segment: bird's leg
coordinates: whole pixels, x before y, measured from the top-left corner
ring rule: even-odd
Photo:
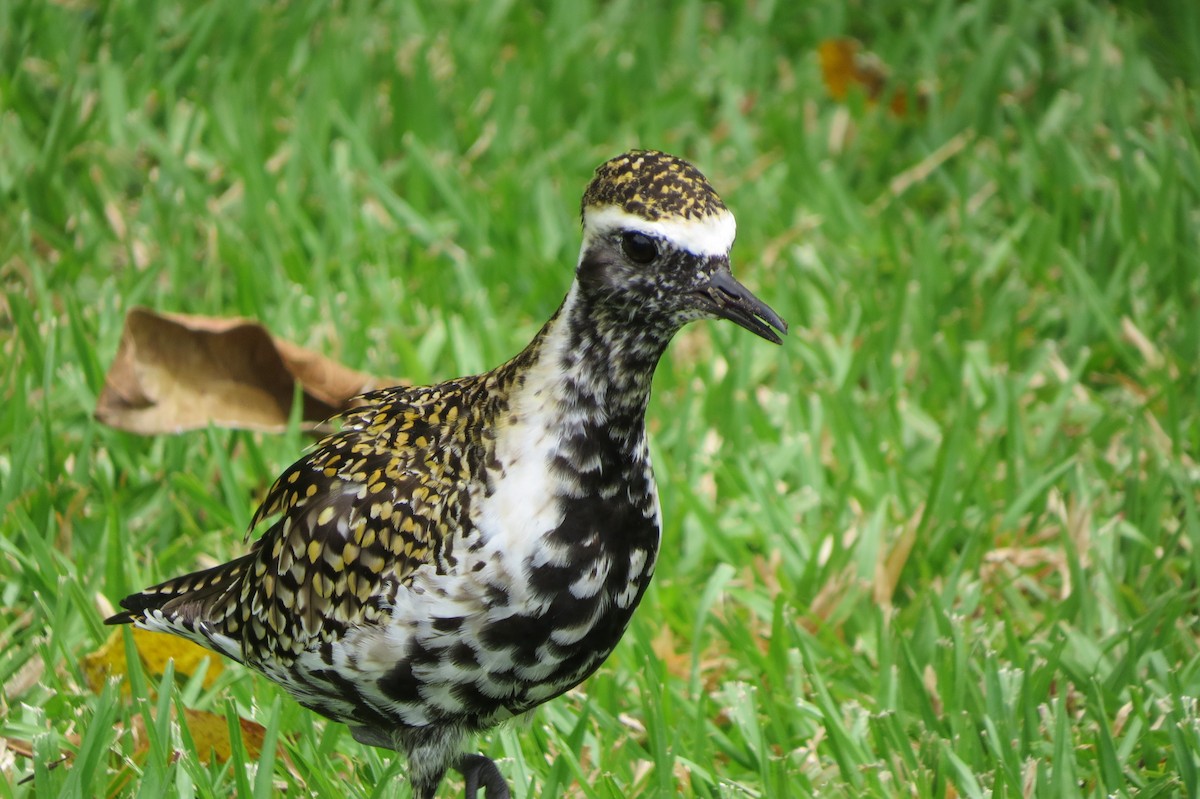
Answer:
[[[502,775],[494,761],[481,754],[462,754],[453,766],[464,776],[466,791],[466,799],[476,799],[478,788],[483,787],[485,799],[511,799],[511,793]]]

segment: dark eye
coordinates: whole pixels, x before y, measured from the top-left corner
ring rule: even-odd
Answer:
[[[634,263],[645,265],[653,261],[658,256],[658,248],[654,239],[644,234],[632,231],[622,233],[622,248],[626,256]]]

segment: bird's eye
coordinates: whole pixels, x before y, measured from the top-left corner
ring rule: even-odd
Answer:
[[[658,248],[654,239],[642,233],[631,231],[627,231],[622,234],[622,248],[626,256],[634,263],[645,265],[653,261],[658,256]]]

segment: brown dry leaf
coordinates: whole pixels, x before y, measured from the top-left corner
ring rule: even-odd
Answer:
[[[34,753],[32,742],[28,740],[8,737],[0,737],[0,752],[8,753],[27,758],[32,758]]]
[[[188,708],[185,712],[186,722],[201,762],[207,764],[212,756],[220,763],[227,762],[231,756],[231,745],[228,723],[225,716],[206,711],[196,710]],[[256,722],[238,717],[242,740],[249,759],[257,760],[261,751],[265,735],[265,728]]]
[[[30,740],[0,736],[0,773],[10,780],[10,784],[21,785],[27,784],[33,780],[33,774],[29,774],[13,784],[13,760],[17,757],[32,759],[35,754],[33,744]],[[52,770],[70,762],[74,756],[74,752],[69,750],[64,752],[58,759],[44,764],[46,770]],[[77,735],[72,743],[77,746],[78,740]]]
[[[916,534],[924,512],[924,504],[920,504],[911,516],[890,548],[881,548],[877,560],[872,588],[874,601],[878,606],[890,609],[900,575],[908,561],[916,540]]]
[[[19,701],[23,695],[41,682],[45,671],[45,664],[42,655],[35,653],[18,668],[5,681],[0,692],[0,714],[7,714],[8,702]]]
[[[677,679],[688,682],[691,678],[693,664],[691,650],[686,642],[678,641],[669,627],[663,626],[651,641],[651,647],[656,656],[663,662],[668,674]],[[726,651],[717,640],[709,642],[699,657],[698,670],[704,691],[713,691],[728,675],[732,662]]]
[[[830,576],[818,591],[816,595],[810,603],[807,616],[800,621],[802,627],[809,632],[816,632],[821,626],[830,622],[834,615],[842,606],[855,583],[853,565],[848,565],[839,572]]]
[[[159,313],[136,307],[127,314],[120,344],[95,410],[96,419],[113,427],[145,435],[198,429],[208,425],[264,431],[285,430],[297,381],[302,387],[302,420],[312,427],[350,406],[348,400],[363,392],[403,381],[377,378],[342,365],[292,343],[273,336],[259,323],[247,319]]]
[[[874,54],[863,51],[861,44],[852,38],[825,39],[819,44],[818,51],[823,80],[830,95],[836,102],[845,102],[853,87],[859,87],[866,96],[868,105],[873,106],[891,90],[888,109],[901,118],[909,113],[909,89],[902,87],[889,86],[887,66]],[[925,92],[919,90],[915,93],[917,109],[924,109],[928,99]]]
[[[691,655],[686,648],[678,644],[669,626],[663,625],[651,642],[651,648],[655,655],[664,665],[668,674],[680,680],[688,680],[691,672]]]
[[[212,712],[185,708],[184,722],[193,741],[199,762],[208,765],[213,759],[222,764],[231,758],[232,748],[226,716]],[[238,717],[241,736],[248,759],[257,760],[261,752],[266,730],[261,724]],[[134,714],[131,718],[132,757],[139,762],[143,759],[149,748],[149,737],[146,732],[145,717],[141,714]],[[171,716],[175,717],[175,711],[173,707]]]
[[[183,638],[132,627],[131,631],[144,671],[155,676],[162,676],[168,660],[173,660],[176,674],[189,676],[195,672],[204,658],[209,658],[209,664],[203,680],[204,687],[210,687],[224,667],[219,656]],[[127,675],[128,669],[121,631],[117,628],[99,649],[83,656],[83,669],[86,681],[93,691],[99,693],[110,675]]]

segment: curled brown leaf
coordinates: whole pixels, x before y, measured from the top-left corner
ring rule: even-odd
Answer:
[[[248,319],[160,313],[136,307],[127,313],[120,344],[94,412],[98,420],[112,427],[145,435],[175,433],[212,425],[223,427],[275,432],[286,428],[297,384],[301,387],[301,417],[307,428],[315,428],[331,416],[351,406],[353,397],[381,386],[400,384],[398,379],[378,378],[345,366],[312,351],[272,335],[263,325]]]

